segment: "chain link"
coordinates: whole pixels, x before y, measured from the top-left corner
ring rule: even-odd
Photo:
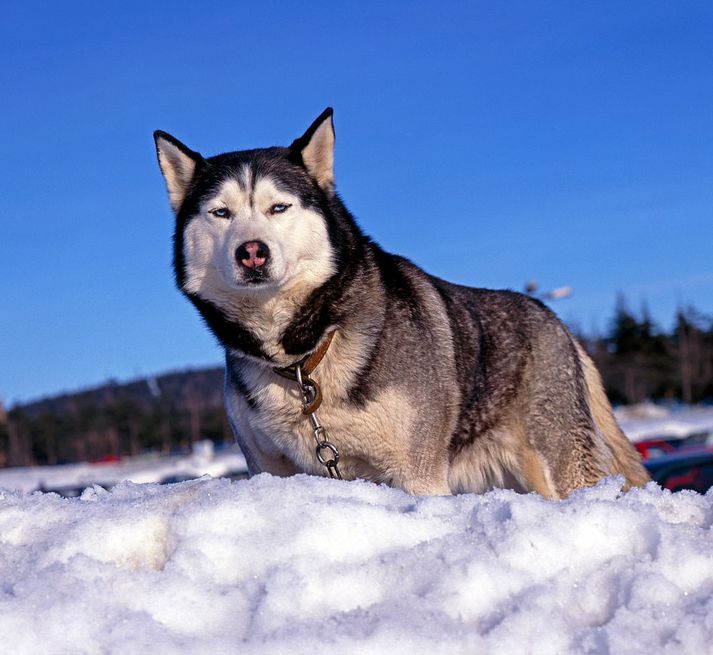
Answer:
[[[321,391],[316,381],[311,379],[308,374],[303,374],[301,364],[295,366],[295,377],[302,396],[302,412],[309,417],[316,445],[316,455],[318,460],[327,470],[330,478],[342,479],[338,466],[340,456],[337,447],[329,441],[326,429],[321,424],[315,412],[321,403],[322,399]]]

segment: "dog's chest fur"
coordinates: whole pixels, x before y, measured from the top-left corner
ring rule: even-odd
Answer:
[[[292,364],[296,359],[294,355],[287,354],[282,344],[283,337],[309,292],[298,287],[291,289],[286,293],[275,296],[263,298],[256,294],[252,296],[245,296],[227,295],[222,304],[223,312],[230,318],[239,322],[242,327],[250,331],[257,339],[266,355],[278,366],[287,366]]]
[[[349,391],[362,367],[362,351],[358,344],[346,342],[337,332],[327,354],[312,375],[322,389],[323,401],[316,413],[328,433],[328,438],[341,450],[340,470],[346,478],[362,477],[376,481],[389,481],[392,475],[388,468],[379,465],[385,450],[391,449],[387,435],[401,434],[410,430],[415,410],[405,391],[394,386],[382,390],[371,400],[357,407],[349,398]],[[228,355],[226,383],[226,408],[240,436],[258,459],[284,457],[297,470],[322,475],[326,472],[315,457],[315,441],[309,418],[302,413],[302,399],[297,384],[278,375],[270,368],[241,357]]]

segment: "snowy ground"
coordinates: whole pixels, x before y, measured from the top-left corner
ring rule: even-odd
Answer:
[[[190,457],[146,457],[117,463],[0,470],[0,653],[206,654],[251,653],[482,653],[638,653],[710,653],[713,638],[713,494],[667,493],[654,485],[622,495],[614,479],[558,503],[502,491],[448,498],[413,498],[395,490],[362,482],[346,483],[300,476],[286,480],[263,476],[240,482],[204,479],[170,485],[121,483],[108,492],[96,486],[74,500],[30,491],[39,488],[79,487],[94,482],[112,485],[124,479],[147,483],[204,474],[216,477],[245,470],[244,458],[236,451],[214,452],[203,442]],[[618,417],[631,440],[713,433],[713,408],[669,412],[651,407],[619,410]]]
[[[713,494],[667,493],[655,486],[621,495],[616,479],[557,502],[501,490],[477,496],[414,498],[396,490],[363,482],[341,482],[303,476],[281,479],[263,475],[248,481],[200,480],[165,486],[122,483],[111,491],[88,489],[80,499],[65,499],[53,494],[0,491],[0,632],[4,653],[206,654],[251,653],[406,653],[506,653],[632,653],[709,654],[713,637]]]
[[[713,407],[682,407],[670,409],[647,403],[638,405],[616,409],[615,413],[622,428],[631,441],[636,442],[648,439],[683,439],[693,437],[707,437],[708,444],[713,444]]]
[[[212,441],[202,441],[195,444],[193,452],[188,455],[162,456],[158,454],[124,459],[118,462],[104,463],[83,463],[52,466],[18,467],[0,469],[0,488],[23,491],[68,489],[80,491],[85,486],[90,486],[95,483],[108,487],[122,481],[129,481],[137,483],[151,483],[173,478],[184,479],[209,475],[215,478],[248,471],[244,457],[237,447],[214,453]]]

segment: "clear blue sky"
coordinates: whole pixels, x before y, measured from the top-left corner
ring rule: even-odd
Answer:
[[[571,284],[575,295],[554,305],[564,319],[585,329],[605,329],[618,291],[636,308],[645,300],[658,323],[669,327],[677,303],[690,302],[713,315],[713,2],[550,2],[34,2],[4,2],[0,34],[1,215],[0,248],[0,396],[11,402],[135,375],[220,362],[220,351],[194,311],[174,288],[170,261],[172,218],[153,152],[152,130],[164,129],[204,153],[289,143],[328,105],[334,106],[337,135],[336,172],[339,191],[364,228],[387,248],[406,255],[431,272],[468,285],[518,289],[531,277],[546,287]]]

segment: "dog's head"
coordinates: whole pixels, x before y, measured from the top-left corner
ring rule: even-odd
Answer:
[[[177,283],[185,293],[223,308],[236,298],[252,294],[268,295],[295,288],[308,292],[320,287],[335,271],[335,253],[329,237],[328,208],[334,193],[333,156],[335,138],[331,108],[324,111],[305,133],[290,146],[241,151],[205,158],[166,133],[159,131],[154,134],[159,162],[168,189],[169,199],[176,216],[174,263]]]

